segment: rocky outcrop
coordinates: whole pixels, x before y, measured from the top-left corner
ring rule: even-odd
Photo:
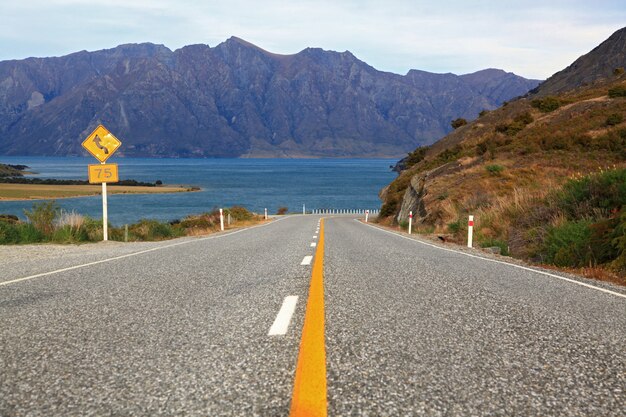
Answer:
[[[410,212],[413,211],[413,221],[417,223],[423,222],[426,218],[428,213],[427,213],[424,201],[424,197],[427,193],[425,185],[428,174],[424,175],[414,175],[411,179],[409,185],[406,190],[402,200],[401,207],[396,219],[398,223],[408,221]]]
[[[98,123],[105,124],[124,144],[117,154],[131,156],[213,157],[351,157],[402,156],[417,146],[430,144],[450,131],[450,120],[460,117],[474,119],[481,110],[497,108],[503,100],[523,94],[539,83],[499,70],[489,70],[462,76],[411,71],[405,76],[378,71],[347,52],[337,52],[308,48],[294,55],[276,55],[234,37],[217,46],[192,45],[173,51],[161,45],[132,44],[95,52],[82,51],[62,57],[0,62],[0,154],[39,155],[82,155],[81,142]]]

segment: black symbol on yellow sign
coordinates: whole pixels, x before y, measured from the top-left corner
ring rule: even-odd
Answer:
[[[100,137],[96,134],[93,140],[95,144],[99,149],[103,150],[105,154],[108,154],[109,152],[107,147],[103,145],[102,145]]]

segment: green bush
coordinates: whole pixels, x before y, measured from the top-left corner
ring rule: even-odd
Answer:
[[[560,100],[555,97],[550,96],[540,99],[535,99],[531,101],[531,106],[539,110],[544,113],[548,113],[558,109],[562,104]]]
[[[608,96],[611,98],[626,97],[626,86],[618,86],[608,90]]]
[[[457,234],[461,232],[462,228],[462,222],[460,219],[456,221],[448,224],[447,227],[450,232],[451,233],[456,235]]]
[[[146,241],[161,240],[180,236],[183,234],[182,230],[173,227],[167,223],[162,223],[156,220],[142,219],[137,223],[129,226],[129,233],[131,240],[141,240]]]
[[[454,129],[456,129],[467,124],[468,123],[466,119],[462,118],[458,118],[456,119],[451,121],[451,127]]]
[[[590,226],[591,222],[587,220],[567,222],[560,226],[556,227],[551,227],[548,231],[544,245],[546,259],[545,261],[561,267],[579,267],[588,265],[592,261],[591,242],[591,230]]]
[[[18,225],[18,229],[20,237],[19,243],[25,243],[23,244],[32,243],[36,243],[44,241],[45,236],[43,235],[41,231],[36,228],[33,224],[29,223],[22,223]]]
[[[504,169],[504,167],[500,165],[495,164],[493,165],[489,165],[484,168],[491,174],[494,175],[499,175]]]
[[[59,243],[73,243],[84,242],[89,241],[89,235],[87,231],[83,226],[78,228],[65,225],[65,226],[58,228],[53,232],[52,237],[52,241]]]
[[[234,206],[226,210],[225,213],[230,213],[233,220],[240,221],[244,221],[253,219],[253,213],[246,209],[246,208],[239,206]]]
[[[0,220],[0,244],[15,244],[20,242],[20,233],[18,229],[19,225],[15,223],[5,222],[7,221]]]
[[[607,117],[606,122],[605,122],[607,126],[614,126],[619,124],[623,122],[623,117],[622,115],[617,113],[613,113]]]
[[[422,161],[424,158],[428,149],[428,147],[420,147],[409,153],[404,162],[407,167],[410,167]]]
[[[606,211],[619,211],[626,203],[626,168],[622,168],[607,171],[583,177],[583,178],[569,181],[564,185],[562,191],[557,194],[557,205],[567,214],[569,219],[578,219],[590,215],[594,209],[600,209]]]
[[[24,210],[25,215],[31,224],[46,237],[50,237],[54,230],[54,222],[58,215],[59,215],[60,209],[54,200],[33,204],[32,211]]]
[[[482,241],[478,244],[483,248],[494,247],[499,247],[501,251],[500,254],[504,256],[509,256],[509,252],[508,245],[507,243],[500,240],[494,239],[487,239]]]

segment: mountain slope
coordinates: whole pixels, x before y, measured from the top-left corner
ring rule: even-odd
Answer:
[[[593,50],[577,59],[576,61],[566,68],[550,77],[532,92],[535,95],[543,96],[571,91],[576,88],[587,86],[599,81],[611,80],[616,70],[619,72],[620,67],[623,72],[626,62],[626,27],[617,31]]]
[[[299,157],[304,156],[339,156],[356,157],[401,155],[419,145],[428,144],[450,131],[449,121],[458,117],[475,118],[481,110],[496,108],[502,101],[525,93],[539,82],[496,70],[461,76],[411,71],[405,76],[378,71],[347,52],[339,53],[310,47],[294,55],[273,54],[234,36],[218,46],[192,45],[173,51],[161,45],[145,44],[122,45],[112,49],[93,52],[82,51],[62,57],[0,62],[0,154],[82,155],[80,143],[97,124],[103,123],[124,142],[119,154],[130,156],[228,157],[255,156]]]
[[[384,203],[381,212],[383,222],[404,225],[413,210],[417,231],[434,232],[460,242],[466,240],[468,215],[475,215],[475,245],[480,246],[495,246],[504,253],[538,262],[568,267],[607,267],[617,275],[614,281],[626,284],[626,76],[621,70],[607,76],[603,69],[596,78],[587,70],[569,78],[568,91],[549,95],[538,94],[552,89],[552,79],[547,80],[548,87],[539,86],[537,93],[513,101],[496,110],[485,113],[476,120],[459,128],[431,146],[416,149],[398,164],[402,169],[398,178],[381,192]],[[612,56],[603,57],[596,48],[591,54],[597,65],[588,56],[584,57],[588,68],[605,68],[607,62],[620,67],[626,66],[626,57],[613,62],[614,47],[602,49]],[[581,81],[585,75],[593,83]]]

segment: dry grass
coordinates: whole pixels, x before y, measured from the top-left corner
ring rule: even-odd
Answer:
[[[59,215],[55,222],[55,227],[60,228],[65,226],[69,226],[72,230],[76,230],[83,226],[85,222],[85,217],[78,213],[73,210],[69,211],[62,210]]]
[[[55,199],[77,197],[100,195],[102,189],[100,185],[53,185],[0,183],[0,200],[20,200],[43,199]],[[109,186],[107,189],[108,194],[142,194],[183,192],[192,190],[182,187],[153,187],[131,186]]]

